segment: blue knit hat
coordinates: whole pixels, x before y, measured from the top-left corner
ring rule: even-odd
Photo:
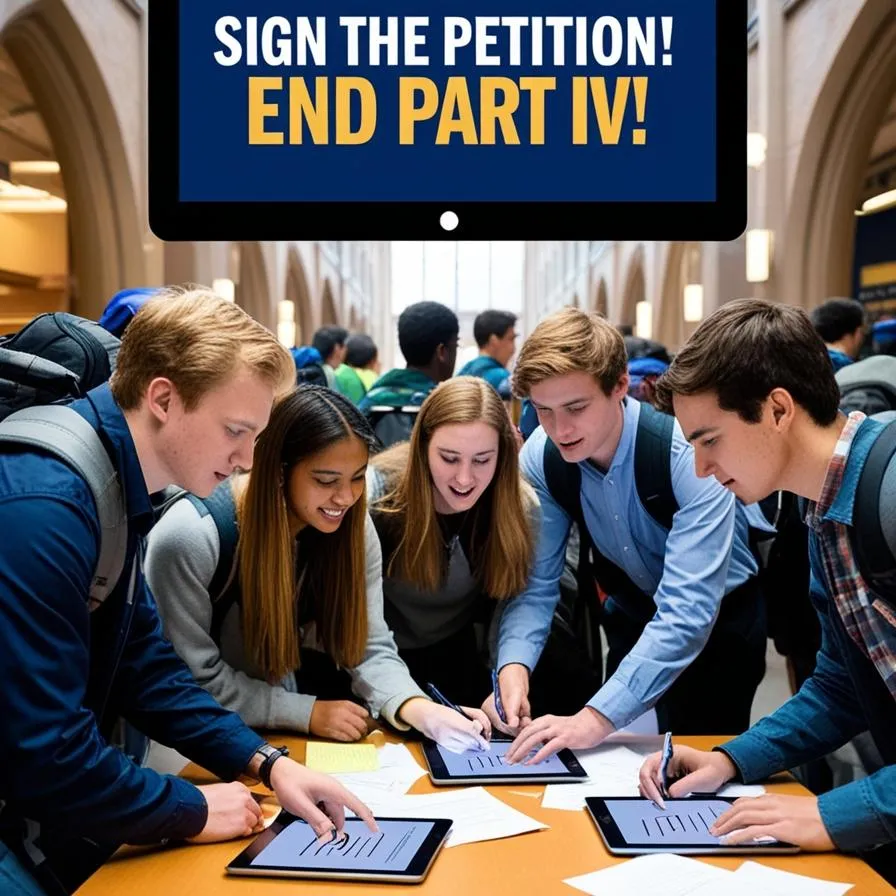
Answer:
[[[105,308],[98,323],[116,336],[121,337],[126,327],[143,304],[159,291],[159,287],[128,288],[120,291],[114,295]]]
[[[875,342],[888,344],[896,341],[896,319],[888,319],[875,322],[872,327],[872,337]]]

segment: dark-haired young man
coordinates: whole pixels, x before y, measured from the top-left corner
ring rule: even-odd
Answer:
[[[398,324],[399,346],[407,367],[392,369],[378,379],[359,403],[358,407],[369,419],[384,447],[408,439],[416,416],[415,412],[438,383],[450,378],[454,369],[458,347],[459,321],[454,312],[446,306],[433,301],[422,301],[406,307],[399,317]]]
[[[810,321],[825,343],[831,363],[836,371],[855,362],[859,355],[864,339],[865,322],[863,305],[857,300],[850,298],[832,298],[810,311]]]
[[[458,375],[476,376],[484,379],[495,388],[505,401],[510,401],[512,397],[510,389],[510,374],[507,367],[514,355],[516,346],[516,338],[515,325],[518,317],[510,312],[490,309],[482,312],[476,317],[473,328],[474,338],[479,349],[479,355],[467,363],[458,371]]]
[[[791,491],[805,499],[804,518],[809,528],[812,598],[822,625],[822,641],[814,673],[787,703],[744,733],[708,753],[676,746],[670,772],[680,779],[670,787],[670,795],[715,790],[731,779],[752,782],[827,754],[868,729],[886,765],[874,774],[815,797],[772,795],[739,801],[718,819],[711,832],[728,836],[732,844],[767,835],[813,850],[873,850],[864,857],[894,882],[893,842],[896,838],[896,565],[891,552],[896,530],[896,430],[855,411],[847,417],[838,408],[840,396],[825,344],[802,309],[749,298],[728,303],[704,321],[677,356],[659,386],[659,401],[675,412],[686,438],[693,446],[697,475],[714,477],[744,502],[757,501],[777,490]],[[644,795],[656,800],[660,755],[654,754],[643,765],[639,782]],[[864,553],[872,534],[888,558]]]

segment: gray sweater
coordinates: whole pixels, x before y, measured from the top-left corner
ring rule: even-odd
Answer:
[[[436,592],[423,591],[408,582],[392,577],[385,577],[383,585],[388,619],[398,645],[403,650],[427,647],[453,635],[472,623],[481,591],[459,539],[455,538],[450,542],[447,578]],[[387,493],[388,484],[382,472],[370,465],[367,474],[367,496],[369,505]],[[540,507],[534,490],[521,479],[521,485],[533,533],[536,538],[540,527]],[[507,601],[500,601],[493,616],[488,639],[490,655],[494,650],[498,622]]]
[[[211,638],[212,603],[208,591],[219,557],[220,541],[212,515],[201,516],[189,500],[180,500],[173,505],[153,528],[148,538],[145,565],[146,579],[158,604],[165,634],[198,681],[222,706],[237,712],[250,727],[275,728],[308,732],[315,696],[297,693],[294,675],[290,674],[277,684],[267,684],[243,647],[239,604],[235,602],[223,620],[219,644]],[[396,650],[395,642],[383,618],[382,561],[380,544],[369,515],[365,526],[367,586],[368,639],[365,653],[360,663],[349,671],[354,693],[365,702],[374,718],[381,716],[398,729],[406,730],[410,727],[395,717],[399,708],[408,698],[425,696],[416,685]],[[301,631],[301,645],[322,650],[313,622]]]

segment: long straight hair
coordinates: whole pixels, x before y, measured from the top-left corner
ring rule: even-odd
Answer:
[[[338,665],[351,668],[363,658],[367,637],[365,527],[366,499],[364,493],[347,512],[335,533],[325,534],[307,525],[296,542],[289,530],[288,485],[291,471],[298,463],[347,438],[357,437],[374,451],[378,443],[366,419],[345,397],[321,386],[302,385],[275,404],[269,423],[256,442],[253,465],[246,488],[236,505],[240,533],[238,555],[244,641],[253,660],[268,680],[275,681],[300,667],[298,608],[304,599],[312,603],[317,630],[324,647]]]
[[[497,600],[512,597],[524,590],[533,560],[534,541],[529,520],[531,507],[524,495],[519,469],[517,445],[508,413],[496,390],[481,378],[462,376],[443,381],[426,399],[419,412],[409,443],[394,446],[372,460],[372,465],[383,474],[390,487],[372,509],[386,516],[387,526],[394,527],[396,546],[386,565],[387,575],[409,582],[422,590],[437,591],[447,574],[447,561],[436,515],[428,453],[433,434],[440,426],[483,422],[497,430],[499,443],[496,469],[492,481],[469,512],[472,550],[471,568],[485,594]]]

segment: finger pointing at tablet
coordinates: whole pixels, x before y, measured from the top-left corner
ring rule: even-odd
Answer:
[[[341,837],[345,821],[344,808],[348,808],[374,833],[378,832],[378,827],[371,811],[364,803],[331,776],[313,771],[285,757],[277,760],[271,768],[271,783],[281,805],[284,809],[308,822],[319,837]]]

